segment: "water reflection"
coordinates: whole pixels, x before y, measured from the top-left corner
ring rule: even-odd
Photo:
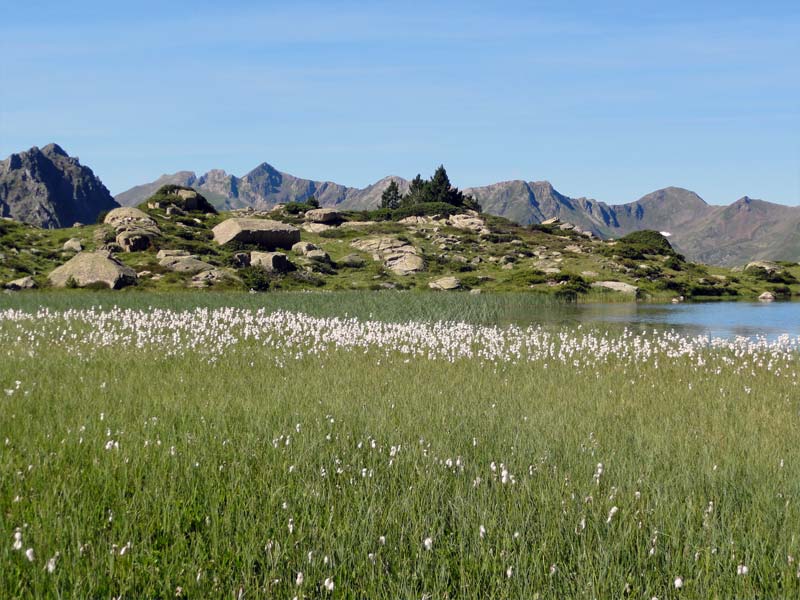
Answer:
[[[626,326],[635,330],[660,329],[672,329],[688,335],[709,335],[713,337],[764,336],[773,339],[784,334],[800,336],[800,302],[760,303],[720,302],[716,303],[658,304],[637,304],[633,303],[572,305],[564,305],[544,308],[526,316],[521,321],[531,323],[574,325],[578,324],[607,325],[612,328]]]

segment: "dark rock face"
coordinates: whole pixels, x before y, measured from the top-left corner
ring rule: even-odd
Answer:
[[[89,168],[80,164],[79,160],[70,156],[56,144],[50,144],[41,149],[34,147],[27,151],[12,155],[0,163],[0,215],[45,228],[70,227],[76,222],[93,223],[101,212],[112,209],[118,206],[108,190]]]

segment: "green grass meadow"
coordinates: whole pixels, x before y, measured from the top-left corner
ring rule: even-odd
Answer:
[[[169,357],[155,345],[139,349],[125,345],[75,353],[57,339],[30,352],[25,338],[10,343],[6,334],[0,356],[0,592],[3,598],[660,598],[800,598],[800,459],[797,375],[775,370],[727,351],[708,350],[702,370],[693,356],[632,364],[612,357],[589,368],[556,362],[491,363],[477,358],[451,361],[411,358],[398,352],[333,350],[319,356],[244,342],[212,362],[196,351]],[[202,303],[289,308],[320,315],[345,314],[390,320],[456,318],[477,322],[501,322],[525,300],[508,296],[383,294],[263,296],[119,294],[113,301],[143,308],[159,304],[175,310]],[[3,299],[0,308],[34,310],[40,302],[57,309],[108,302],[109,295],[78,294],[20,295]],[[736,361],[752,361],[751,369],[735,369]],[[0,320],[0,336],[11,326]]]

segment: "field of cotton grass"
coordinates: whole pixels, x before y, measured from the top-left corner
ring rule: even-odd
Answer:
[[[672,333],[423,321],[393,322],[258,308],[17,307],[0,308],[0,597],[166,598],[791,598],[800,596],[800,418],[800,339],[718,340]]]

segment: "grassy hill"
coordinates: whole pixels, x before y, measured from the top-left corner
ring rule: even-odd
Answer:
[[[731,269],[689,263],[671,247],[667,239],[655,232],[630,234],[616,241],[602,241],[560,222],[522,226],[496,216],[466,212],[440,205],[422,206],[411,209],[341,212],[335,226],[306,222],[307,205],[292,203],[267,212],[212,212],[176,210],[160,189],[153,198],[139,205],[156,224],[160,233],[146,250],[126,252],[115,246],[115,232],[109,224],[98,224],[50,231],[9,220],[0,221],[0,284],[31,275],[38,287],[48,287],[47,274],[76,254],[63,246],[69,240],[77,241],[85,252],[107,248],[123,263],[133,268],[139,275],[137,284],[128,289],[171,290],[205,287],[223,290],[288,290],[295,289],[362,290],[426,290],[443,287],[459,291],[511,292],[523,291],[571,301],[652,300],[720,298],[731,299],[754,299],[767,290],[782,298],[800,294],[800,265],[789,263],[766,264],[767,268]],[[213,238],[212,228],[228,218],[245,215],[290,223],[301,230],[301,239],[322,252],[283,251],[294,269],[280,274],[242,263],[242,256],[260,248],[239,244],[218,245]],[[214,270],[215,277],[198,277],[197,273],[181,273],[163,265],[158,253],[161,249],[186,251]],[[404,274],[390,267],[386,252],[375,249],[382,244],[400,248],[421,258],[422,268]]]

